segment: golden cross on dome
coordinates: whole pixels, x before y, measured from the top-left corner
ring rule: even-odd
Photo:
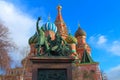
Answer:
[[[80,22],[78,20],[78,27],[80,27]]]
[[[50,12],[48,15],[48,20],[49,22],[51,17],[50,16]]]

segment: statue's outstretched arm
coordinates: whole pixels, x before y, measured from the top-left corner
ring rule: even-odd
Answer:
[[[38,19],[36,23],[36,27],[38,34],[39,32],[39,22],[41,19],[41,17],[38,17]]]

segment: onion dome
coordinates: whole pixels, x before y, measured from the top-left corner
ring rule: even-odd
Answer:
[[[80,28],[80,24],[78,27],[78,29],[75,33],[75,37],[82,36],[86,36],[86,32]]]
[[[31,38],[30,36],[29,43],[29,44],[36,43],[37,43],[37,33],[35,33]]]
[[[71,35],[67,35],[69,36],[64,40],[69,44],[70,44],[74,43],[77,44],[77,39]]]
[[[55,24],[50,22],[49,20],[47,23],[46,23],[42,26],[45,31],[51,30],[52,31],[56,33],[57,32],[57,28]]]

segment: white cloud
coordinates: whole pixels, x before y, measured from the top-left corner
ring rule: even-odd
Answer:
[[[108,51],[120,56],[120,41],[113,41],[112,45]]]
[[[120,80],[120,65],[117,66],[109,70],[107,73],[108,80]]]
[[[101,48],[106,45],[105,44],[107,43],[107,39],[106,36],[98,34],[98,35],[92,36],[89,38],[89,42],[91,45],[94,45],[95,47],[99,47],[100,48],[101,47]],[[102,47],[101,47],[102,46]]]
[[[21,49],[28,45],[28,40],[30,37],[30,36],[34,34],[36,27],[35,29],[36,25],[36,20],[34,19],[29,15],[23,12],[17,7],[11,3],[4,0],[0,0],[0,19],[6,27],[8,27],[10,32],[10,36],[18,47],[20,49]],[[19,51],[15,52],[15,54],[13,54],[12,52],[10,56],[15,60],[18,61],[16,60],[21,60],[22,58],[21,53],[20,55]],[[43,23],[42,21],[41,23]],[[17,53],[18,53],[17,55],[16,53]]]
[[[106,37],[102,35],[102,36],[99,37],[97,43],[98,45],[105,44],[107,41]]]
[[[89,39],[89,45],[90,43],[92,47],[93,45],[93,47],[101,49],[106,51],[115,55],[120,56],[120,41],[119,40],[115,40],[111,42],[110,43],[109,39],[107,39],[105,35],[98,35],[94,36],[91,36]]]
[[[0,11],[1,9],[0,14],[0,18],[9,29],[11,34],[10,35],[18,46],[23,46],[27,45],[27,41],[30,36],[30,31],[32,28],[35,29],[34,26],[35,28],[35,20],[31,18],[27,14],[23,13],[18,9],[20,8],[15,8],[17,7],[12,4],[4,1],[0,1]]]

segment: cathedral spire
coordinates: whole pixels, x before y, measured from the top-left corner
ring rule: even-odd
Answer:
[[[60,34],[63,39],[65,39],[68,35],[68,33],[66,25],[63,20],[61,10],[62,10],[62,6],[59,4],[57,7],[58,13],[55,21],[55,25],[56,25],[58,29],[58,33]]]
[[[86,49],[85,50],[83,53],[83,54],[82,58],[81,63],[94,63],[94,62],[92,58],[88,53]]]
[[[63,21],[61,12],[62,8],[63,7],[59,4],[57,7],[58,13],[56,20],[57,21]]]
[[[58,5],[57,10],[58,8],[58,14],[62,14],[61,13],[62,6]]]

